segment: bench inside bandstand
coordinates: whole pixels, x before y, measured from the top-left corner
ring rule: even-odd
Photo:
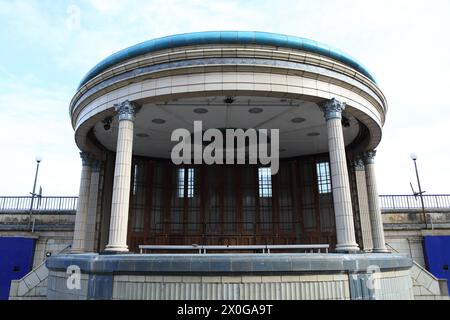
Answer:
[[[314,253],[328,253],[329,248],[329,244],[314,244],[302,245],[298,244],[294,245],[205,245],[193,244],[191,245],[139,245],[140,254],[150,254],[156,251],[162,252],[161,251],[174,253],[175,252],[197,252],[198,254],[219,253],[224,253],[232,251],[235,252],[243,252],[248,253],[250,252],[268,254],[280,252],[284,253],[291,252]]]

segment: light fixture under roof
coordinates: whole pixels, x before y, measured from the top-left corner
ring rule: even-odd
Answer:
[[[156,118],[152,120],[153,123],[158,124],[163,124],[167,121],[166,120],[158,118]]]
[[[263,109],[261,108],[252,108],[247,111],[250,113],[255,114],[262,113],[263,111]]]
[[[317,132],[311,132],[306,135],[312,137],[318,136],[321,134]]]
[[[231,104],[236,100],[232,97],[227,97],[224,99],[224,103],[229,104]]]
[[[149,137],[149,134],[143,133],[139,133],[135,135],[140,138],[145,138]]]
[[[305,121],[306,119],[301,117],[298,117],[291,119],[291,122],[296,123],[301,123]]]
[[[193,113],[201,114],[205,114],[209,112],[207,109],[203,108],[197,108],[193,110],[195,112]]]
[[[278,151],[282,152],[286,152],[288,150],[284,148],[283,148]]]

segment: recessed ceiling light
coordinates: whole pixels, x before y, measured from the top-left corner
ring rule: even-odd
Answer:
[[[314,136],[318,136],[321,134],[317,132],[311,132],[307,134],[307,136],[314,137]]]
[[[166,120],[158,118],[156,118],[152,120],[153,123],[158,124],[163,124],[167,121]]]
[[[252,108],[248,110],[248,112],[253,114],[262,113],[263,111],[263,109],[261,108]]]
[[[291,122],[296,123],[301,123],[305,121],[306,120],[305,118],[297,117],[292,119],[291,118]]]
[[[197,108],[193,110],[194,112],[195,113],[200,114],[204,114],[208,113],[208,110],[204,108]]]
[[[140,133],[136,134],[136,136],[141,138],[145,138],[149,137],[149,134],[143,133]]]

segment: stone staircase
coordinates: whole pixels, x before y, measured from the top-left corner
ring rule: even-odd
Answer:
[[[12,280],[11,282],[9,300],[47,300],[47,286],[48,270],[45,265],[45,259],[37,266],[22,278],[17,280]],[[71,246],[69,246],[62,250],[57,254],[66,252]]]
[[[414,261],[411,270],[411,275],[413,282],[413,288],[414,296],[416,300],[450,300],[448,293],[447,280],[445,279],[439,279],[429,272],[424,268]]]
[[[427,270],[415,261],[413,259],[413,265],[410,271],[412,279],[414,296],[415,300],[450,300],[446,279],[439,279],[437,278]],[[390,245],[386,243],[390,250],[400,253]]]

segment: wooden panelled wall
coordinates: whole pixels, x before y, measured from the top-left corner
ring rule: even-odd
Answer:
[[[128,242],[131,251],[137,252],[140,244],[163,244],[167,245],[202,244],[232,245],[239,244],[330,244],[333,250],[336,242],[336,236],[332,192],[319,191],[317,167],[317,163],[329,162],[327,155],[317,155],[281,161],[279,173],[271,177],[271,190],[261,190],[268,185],[261,185],[257,165],[211,165],[175,166],[170,161],[154,160],[135,157],[133,161]],[[355,228],[359,229],[359,222],[356,218]],[[350,171],[351,177],[355,173]]]

